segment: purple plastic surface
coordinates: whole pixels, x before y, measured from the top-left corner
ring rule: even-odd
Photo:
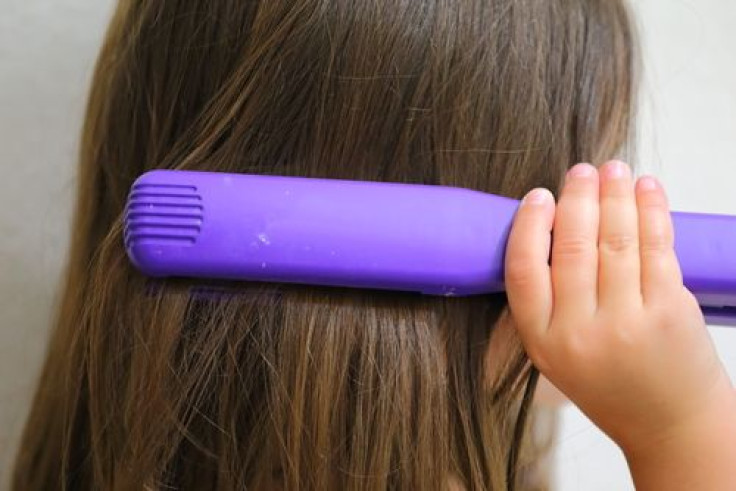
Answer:
[[[443,186],[155,169],[138,178],[131,189],[125,215],[125,247],[132,262],[144,274],[156,277],[174,276],[308,284],[413,291],[434,295],[459,296],[503,291],[506,242],[519,201],[474,190]],[[676,250],[686,287],[697,297],[709,324],[736,325],[736,216],[672,212]]]

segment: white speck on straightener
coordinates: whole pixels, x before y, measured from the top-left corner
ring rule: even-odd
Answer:
[[[270,243],[269,237],[264,233],[260,233],[258,236],[259,241],[264,244],[267,245],[271,244]]]

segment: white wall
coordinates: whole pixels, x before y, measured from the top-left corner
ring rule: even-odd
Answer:
[[[8,468],[28,407],[33,387],[44,352],[52,304],[67,245],[74,181],[74,164],[86,96],[95,58],[113,5],[112,0],[0,0],[0,489],[4,488],[8,479]]]
[[[67,244],[77,142],[92,66],[113,4],[112,0],[0,0],[0,221],[0,488],[7,479],[7,467],[20,431],[45,347],[50,312]],[[641,171],[655,174],[663,180],[674,210],[736,214],[736,54],[736,3],[729,0],[636,0],[644,35],[647,77],[644,91],[646,106],[642,118]],[[617,448],[574,408],[565,408],[558,455],[558,490],[612,490],[633,489],[625,464]],[[736,377],[736,329],[710,328],[732,376]]]

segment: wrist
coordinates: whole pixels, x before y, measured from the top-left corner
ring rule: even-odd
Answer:
[[[715,438],[722,438],[733,435],[729,432],[736,427],[736,392],[725,376],[727,381],[718,392],[718,396],[712,398],[710,402],[700,411],[678,424],[672,424],[658,433],[650,435],[646,438],[631,442],[617,442],[627,458],[646,458],[651,454],[656,455],[661,454],[663,450],[689,448],[693,445],[706,444]]]
[[[734,482],[736,454],[736,393],[731,389],[699,414],[661,434],[646,441],[621,447],[628,464],[637,489],[645,490],[652,489],[730,489],[722,484]]]
[[[736,428],[736,398],[731,398],[727,405],[714,408],[686,423],[675,428],[668,432],[639,445],[625,447],[621,447],[624,454],[628,458],[636,459],[661,458],[663,453],[675,453],[679,451],[689,452],[700,447],[713,445],[726,438],[733,439]]]

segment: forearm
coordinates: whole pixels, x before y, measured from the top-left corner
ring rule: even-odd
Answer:
[[[696,489],[706,491],[734,490],[736,485],[736,392],[733,397],[727,398],[723,403],[712,409],[712,413],[667,439],[654,443],[636,451],[624,451],[636,489],[640,491],[659,491],[665,489],[669,491],[690,491]]]

